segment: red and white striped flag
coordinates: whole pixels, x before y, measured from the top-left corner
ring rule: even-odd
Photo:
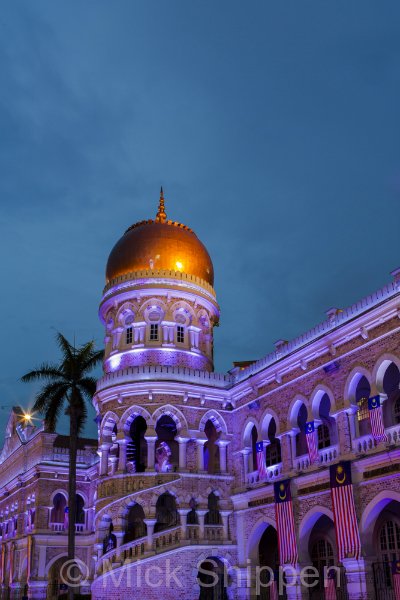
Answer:
[[[279,600],[278,586],[278,582],[277,581],[274,576],[274,578],[271,582],[270,587],[270,600]]]
[[[387,442],[387,436],[385,430],[383,418],[383,408],[381,404],[380,398],[379,394],[368,399],[368,405],[371,428],[372,433],[373,437],[378,443],[382,441]]]
[[[355,558],[357,561],[361,555],[361,543],[355,507],[352,481],[351,474],[351,463],[347,461],[330,466],[330,480],[332,500],[334,512],[339,562],[346,558]]]
[[[257,471],[258,470],[260,480],[263,480],[265,477],[267,472],[264,453],[263,446],[263,442],[257,442],[256,445]]]
[[[293,510],[293,506],[290,488],[290,480],[286,480],[274,483],[275,503],[278,539],[279,555],[281,565],[289,564],[294,565],[298,563],[298,555]]]
[[[305,431],[308,450],[310,462],[310,464],[314,464],[319,462],[318,446],[317,437],[315,429],[315,425],[314,421],[310,421],[305,424]]]
[[[335,572],[333,569],[329,569],[327,575],[327,579],[324,584],[325,588],[324,592],[325,600],[337,600],[336,587],[336,583]]]
[[[394,596],[394,600],[400,600],[400,561],[393,561],[392,566],[392,576],[393,586]]]

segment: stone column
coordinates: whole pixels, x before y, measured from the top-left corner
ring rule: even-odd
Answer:
[[[100,469],[100,476],[104,476],[108,474],[108,464],[109,452],[111,447],[111,443],[102,443],[100,447],[101,452]]]
[[[391,426],[391,424],[395,424],[392,421],[392,416],[388,417],[386,409],[391,407],[385,407],[384,403],[388,400],[388,397],[386,393],[379,393],[381,406],[382,406],[382,416],[385,429]],[[390,423],[387,425],[388,421]]]
[[[179,445],[179,471],[184,473],[187,469],[187,443],[189,440],[189,438],[181,436],[178,436],[175,438]]]
[[[219,447],[219,452],[220,472],[222,473],[226,473],[227,471],[227,447],[230,442],[228,441],[230,440],[219,439],[216,443]]]
[[[280,575],[282,578],[282,571],[286,572],[287,584],[292,584],[285,587],[288,600],[301,600],[302,596],[301,584],[300,577],[300,566],[298,565],[295,566],[287,564],[289,565],[283,565],[281,569]]]
[[[353,441],[358,437],[358,435],[356,425],[357,406],[352,405],[351,407],[346,410],[348,420],[349,428],[349,434],[352,442]]]
[[[221,509],[220,514],[222,518],[223,530],[223,540],[226,541],[229,539],[229,530],[228,521],[229,517],[232,513],[232,511],[228,510],[222,510]]]
[[[157,524],[157,519],[153,518],[148,518],[143,520],[147,527],[147,543],[146,541],[147,550],[151,551],[152,550],[153,542],[154,529],[156,522]]]
[[[293,469],[293,465],[291,447],[291,433],[286,433],[279,436],[281,447],[282,469],[283,473],[288,473]]]
[[[115,535],[116,539],[116,561],[118,562],[122,562],[122,554],[120,548],[123,544],[124,531],[118,528],[118,529],[113,530],[113,534]]]
[[[118,473],[125,473],[126,471],[126,463],[127,447],[128,441],[125,437],[125,436],[123,432],[119,432],[117,438],[117,440],[119,447]]]
[[[146,441],[147,445],[147,466],[146,471],[154,472],[155,468],[155,444],[157,440],[157,436],[155,435],[145,435],[144,437]]]
[[[200,540],[204,540],[205,532],[205,515],[207,514],[208,510],[198,509],[196,511],[198,517],[199,525],[199,538]]]
[[[298,431],[298,430],[293,429],[290,433],[291,448],[291,452],[292,468],[295,468],[296,454],[296,438]]]
[[[348,600],[359,600],[363,599],[367,600],[366,569],[364,559],[362,558],[358,561],[353,558],[348,558],[341,560],[345,568],[345,572],[348,595]]]
[[[196,438],[197,448],[197,456],[198,468],[198,472],[204,472],[204,447],[205,443],[209,440],[205,439],[198,438],[197,440]]]
[[[118,461],[118,457],[116,456],[111,456],[109,460],[110,460],[111,466],[111,475],[113,475],[116,473],[117,469]]]
[[[250,600],[252,592],[252,590],[255,590],[254,572],[246,566],[235,567],[234,582],[234,598],[238,600]]]
[[[247,447],[243,449],[242,448],[241,452],[243,456],[244,476],[244,482],[246,485],[247,481],[247,477],[249,472],[249,456],[252,451],[252,449]]]
[[[354,439],[351,434],[349,417],[347,411],[342,411],[336,415],[335,419],[336,423],[336,428],[338,441],[340,454],[343,455],[349,454],[352,450],[352,439]]]
[[[178,509],[178,512],[180,516],[181,530],[181,536],[182,540],[186,540],[187,538],[187,516],[190,511],[190,509]]]

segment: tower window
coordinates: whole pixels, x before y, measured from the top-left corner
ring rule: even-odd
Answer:
[[[158,340],[158,324],[150,324],[150,339],[151,341],[155,341]]]
[[[177,328],[177,343],[184,343],[184,328],[182,325],[178,325]]]
[[[133,340],[133,328],[131,327],[127,327],[126,332],[126,344],[132,344]]]

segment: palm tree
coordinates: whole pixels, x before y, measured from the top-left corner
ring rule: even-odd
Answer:
[[[96,351],[93,340],[77,348],[68,342],[62,334],[58,333],[56,338],[62,357],[60,364],[44,363],[38,368],[27,373],[21,379],[24,383],[38,380],[46,382],[42,389],[36,395],[33,410],[43,414],[47,431],[54,432],[60,417],[63,413],[69,416],[70,441],[69,448],[69,479],[68,486],[69,508],[68,531],[68,560],[73,561],[75,557],[76,483],[76,467],[78,439],[87,418],[87,409],[86,402],[90,402],[96,390],[96,379],[88,375],[102,360],[104,351]],[[69,587],[69,598],[73,598],[73,588]]]

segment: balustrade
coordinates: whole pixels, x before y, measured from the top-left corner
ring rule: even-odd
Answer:
[[[266,474],[265,478],[260,478],[258,470],[253,471],[247,474],[246,483],[249,485],[254,485],[262,483],[267,483],[276,479],[282,475],[282,462],[277,464],[266,467]]]

